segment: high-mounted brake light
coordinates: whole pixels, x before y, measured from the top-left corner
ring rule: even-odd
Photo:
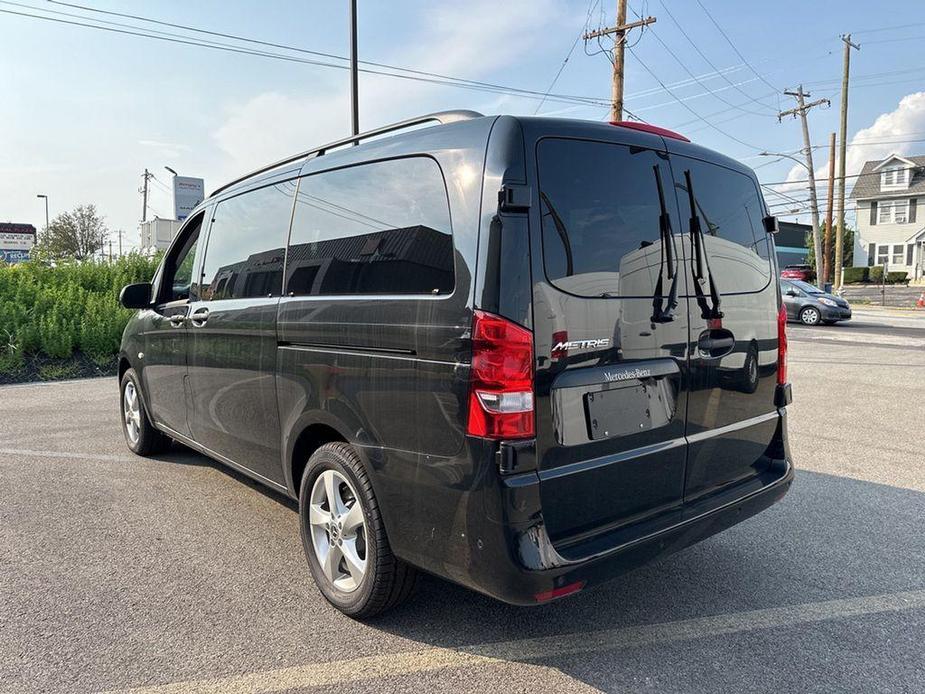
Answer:
[[[611,121],[610,124],[616,126],[627,128],[650,133],[664,137],[680,140],[686,142],[691,142],[688,138],[676,132],[661,127],[634,121]]]
[[[778,318],[778,358],[777,383],[782,385],[787,383],[787,349],[788,349],[786,332],[787,314],[785,306],[781,305],[779,309]]]
[[[534,436],[533,336],[530,331],[504,318],[478,310],[474,312],[472,334],[472,356],[467,433],[473,436],[494,439],[528,438]]]

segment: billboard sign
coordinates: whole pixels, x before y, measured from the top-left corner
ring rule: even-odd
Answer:
[[[30,250],[33,246],[35,242],[35,236],[31,234],[22,234],[16,233],[0,232],[0,249],[13,250]]]
[[[0,262],[12,263],[21,262],[29,259],[31,250],[35,244],[36,238],[36,229],[32,224],[0,223]]]
[[[14,263],[27,261],[31,258],[28,250],[0,250],[0,262],[4,262],[12,264]]]
[[[173,181],[173,190],[175,219],[179,221],[185,220],[193,209],[204,199],[204,180],[200,178],[196,178],[179,176],[174,176]]]

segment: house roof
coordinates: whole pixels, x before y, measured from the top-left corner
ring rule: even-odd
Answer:
[[[906,197],[910,195],[925,194],[925,156],[901,157],[891,155],[885,159],[865,162],[850,195],[851,199],[875,199],[897,197]],[[892,159],[899,159],[915,166],[909,186],[905,189],[893,189],[881,192],[879,167],[885,162]]]
[[[892,153],[884,159],[878,164],[874,168],[875,171],[880,169],[892,161],[897,160],[905,164],[909,167],[914,167],[918,165],[912,160],[894,153]]]

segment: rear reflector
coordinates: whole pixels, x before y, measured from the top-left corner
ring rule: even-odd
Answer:
[[[678,133],[661,127],[634,121],[610,121],[611,125],[632,129],[686,142],[691,142],[688,138]]]
[[[781,385],[787,383],[787,363],[786,359],[788,346],[786,332],[787,314],[785,306],[781,305],[779,309],[778,318],[778,359],[777,382]]]
[[[533,363],[534,357],[532,332],[502,317],[475,310],[472,331],[472,357],[467,434],[492,439],[512,439],[533,437],[535,432],[534,417]]]
[[[578,581],[567,585],[547,591],[537,593],[534,597],[537,602],[545,602],[576,593],[585,587],[585,581]]]

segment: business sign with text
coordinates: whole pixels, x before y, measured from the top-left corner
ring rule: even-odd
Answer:
[[[200,178],[196,178],[179,176],[174,176],[173,181],[173,188],[175,215],[175,219],[179,221],[185,220],[191,212],[204,198],[204,180]]]

